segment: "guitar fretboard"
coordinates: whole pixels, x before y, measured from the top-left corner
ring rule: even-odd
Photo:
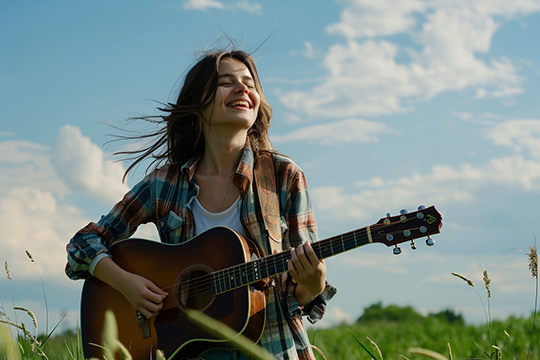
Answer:
[[[291,258],[291,250],[285,250],[285,251],[218,271],[213,273],[212,290],[215,295],[227,292],[243,286],[258,282],[263,279],[270,278],[288,271],[288,262]],[[311,244],[314,251],[319,259],[324,259],[354,249],[372,242],[372,232],[369,226],[364,228],[356,230],[315,242]]]

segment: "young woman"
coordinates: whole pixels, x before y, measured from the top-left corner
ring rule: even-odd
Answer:
[[[71,279],[85,279],[94,276],[122,293],[134,308],[148,318],[156,317],[169,294],[147,279],[119,267],[111,256],[109,248],[118,241],[130,237],[140,224],[152,222],[157,226],[162,243],[184,243],[213,226],[223,225],[254,241],[266,254],[271,251],[265,232],[253,172],[260,153],[271,152],[274,163],[282,231],[282,250],[292,248],[292,258],[288,265],[288,273],[278,277],[265,291],[267,311],[264,330],[259,344],[280,359],[315,359],[301,319],[303,313],[312,322],[318,321],[324,313],[327,301],[333,296],[336,290],[326,282],[326,264],[317,258],[309,242],[317,240],[316,224],[304,174],[292,160],[273,151],[268,134],[271,117],[271,109],[264,96],[254,62],[250,55],[242,51],[224,52],[209,52],[188,72],[176,103],[160,110],[167,112],[158,122],[165,124],[152,145],[140,151],[126,174],[143,159],[151,157],[162,163],[139,183],[97,223],[91,223],[76,233],[67,246],[68,258],[66,273]],[[236,359],[244,356],[233,350],[215,349],[200,355],[205,359]]]

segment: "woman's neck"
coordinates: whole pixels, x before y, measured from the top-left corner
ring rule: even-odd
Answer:
[[[227,177],[228,176],[235,172],[241,159],[246,142],[247,134],[237,133],[235,136],[225,136],[218,134],[208,134],[205,138],[205,151],[202,161],[204,166],[210,174]]]

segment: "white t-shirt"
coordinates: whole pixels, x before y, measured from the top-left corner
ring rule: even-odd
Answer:
[[[235,203],[226,210],[216,213],[210,212],[203,207],[199,202],[197,198],[194,199],[192,209],[195,225],[195,236],[211,228],[218,226],[225,226],[230,228],[239,234],[245,237],[246,235],[240,220],[241,197],[239,196]]]

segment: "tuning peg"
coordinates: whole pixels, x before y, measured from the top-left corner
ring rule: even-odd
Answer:
[[[411,247],[412,250],[416,250],[416,246],[413,240],[411,240],[411,245],[410,243]]]
[[[420,211],[425,209],[425,206],[423,205],[419,205],[421,206],[417,206],[419,207],[416,209]]]
[[[409,212],[405,209],[401,209],[400,212],[401,215],[404,215],[408,213]]]
[[[426,245],[429,246],[433,246],[435,243],[433,239],[429,236],[428,237],[426,240]]]
[[[401,254],[402,251],[401,248],[396,245],[395,246],[394,250],[393,248],[393,253],[394,255],[398,255]]]
[[[387,212],[386,217],[390,218],[392,216],[390,215],[392,214],[388,213]]]

